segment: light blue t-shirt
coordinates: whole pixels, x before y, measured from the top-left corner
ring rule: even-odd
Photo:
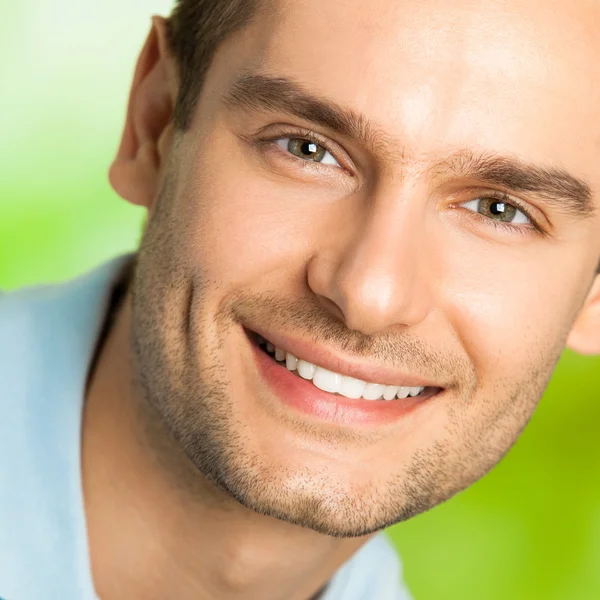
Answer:
[[[80,469],[80,444],[82,409],[86,380],[92,356],[106,316],[112,290],[122,268],[130,257],[122,256],[83,276],[63,284],[40,286],[0,295],[0,598],[6,600],[96,600],[90,569]],[[362,547],[332,578],[322,600],[411,600],[401,581],[400,561],[384,535],[378,535]]]

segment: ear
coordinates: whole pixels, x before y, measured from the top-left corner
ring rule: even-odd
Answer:
[[[583,307],[579,314],[570,334],[567,342],[567,346],[576,352],[589,355],[593,354],[600,355],[600,275],[597,275],[595,281]]]
[[[172,115],[178,91],[178,77],[175,61],[169,49],[166,20],[160,17],[153,17],[151,29],[138,59],[128,104],[125,124],[119,149],[109,171],[109,180],[115,191],[123,198],[131,203],[151,209],[158,188],[160,171],[170,144],[168,143],[172,134]]]

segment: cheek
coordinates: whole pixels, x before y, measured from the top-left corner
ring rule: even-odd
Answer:
[[[189,217],[183,242],[187,248],[198,248],[193,254],[196,265],[207,277],[231,287],[245,286],[262,288],[281,287],[282,275],[289,277],[295,271],[299,274],[312,252],[319,237],[318,228],[327,227],[326,223],[316,223],[315,214],[323,204],[320,193],[309,186],[279,179],[253,164],[233,143],[223,143],[220,149],[218,142],[212,144],[211,156],[219,156],[219,160],[199,159],[187,184],[182,191],[185,213]]]
[[[445,253],[443,269],[439,291],[443,298],[446,313],[481,377],[491,370],[496,378],[527,378],[530,368],[545,365],[550,369],[561,352],[584,290],[585,273],[582,267],[585,263],[572,256],[565,260],[566,251],[552,248],[544,241],[506,246],[495,243],[462,239]]]

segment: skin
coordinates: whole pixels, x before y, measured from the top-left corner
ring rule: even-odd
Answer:
[[[561,168],[588,182],[598,208],[600,134],[599,11],[597,3],[486,1],[362,2],[351,0],[290,2],[278,0],[274,10],[222,44],[209,71],[189,132],[175,132],[170,118],[178,89],[177,69],[165,41],[165,21],[156,18],[138,62],[121,146],[109,173],[113,187],[124,199],[147,208],[149,216],[132,282],[90,375],[83,430],[83,480],[94,583],[101,598],[188,598],[306,600],[316,594],[346,560],[378,530],[436,505],[481,477],[507,452],[531,417],[565,344],[582,353],[600,353],[600,219],[595,211],[584,219],[529,194],[504,190],[535,217],[544,234],[528,224],[502,227],[465,205],[497,187],[430,167],[461,149],[515,156],[530,163]],[[257,371],[240,324],[254,323],[327,348],[342,360],[359,359],[431,378],[445,387],[445,394],[386,426],[334,426],[282,407]],[[292,78],[308,91],[362,114],[386,135],[386,143],[373,148],[287,113],[243,110],[223,103],[231,85],[247,70]],[[289,137],[289,129],[318,132],[341,165],[308,163],[277,146],[256,143],[256,132],[265,126],[270,138]]]

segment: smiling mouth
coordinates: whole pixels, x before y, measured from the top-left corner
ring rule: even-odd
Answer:
[[[365,381],[337,373],[320,366],[298,358],[293,354],[277,347],[260,335],[249,330],[245,330],[252,343],[277,364],[291,373],[311,383],[321,390],[345,398],[387,402],[402,400],[409,398],[423,400],[438,394],[443,390],[439,387],[414,387],[398,385],[390,385],[374,382]]]

